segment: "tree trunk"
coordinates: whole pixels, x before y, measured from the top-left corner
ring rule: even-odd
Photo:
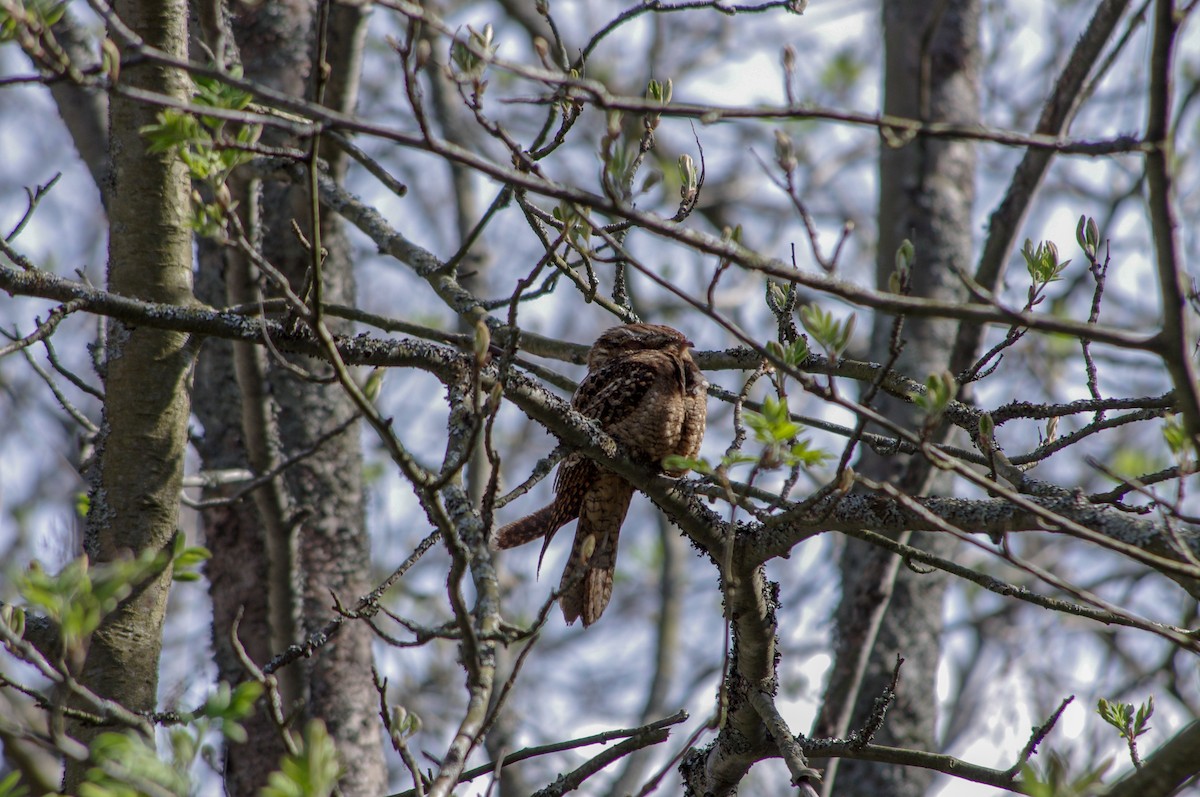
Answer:
[[[356,425],[349,426],[257,495],[253,507],[248,502],[207,514],[206,527],[214,542],[214,558],[209,567],[214,606],[214,633],[222,679],[237,680],[243,675],[228,643],[232,620],[242,606],[242,639],[256,638],[252,658],[261,663],[295,638],[319,629],[332,618],[331,594],[349,603],[369,590],[369,548],[363,508],[362,464]],[[319,438],[354,415],[354,407],[338,386],[304,380],[260,352],[219,345],[207,351],[199,376],[215,389],[203,402],[206,436],[215,438],[202,449],[206,468],[249,465],[259,471],[315,446]],[[387,784],[377,719],[378,701],[370,681],[371,633],[363,623],[346,623],[312,661],[294,663],[279,674],[290,675],[295,695],[304,701],[304,716],[323,719],[335,741],[346,773],[340,785],[343,795],[381,794]],[[238,9],[231,27],[248,78],[296,96],[309,96],[317,21],[316,4],[302,0]],[[291,232],[293,220],[312,238],[307,186],[267,183],[260,204],[264,256],[288,277],[294,290],[301,294],[312,257]],[[362,7],[331,7],[327,59],[332,67],[324,103],[335,108],[354,108],[365,15]],[[348,245],[339,220],[329,215],[321,221],[321,244],[329,253],[323,264],[325,302],[354,304],[354,281]],[[206,250],[201,262],[209,292],[237,302],[258,288],[250,268],[236,253]],[[254,795],[278,761],[279,749],[232,747],[227,751],[226,786],[229,795]],[[331,149],[322,153],[340,178],[344,159]],[[315,360],[292,358],[305,370],[324,373],[328,367]],[[351,324],[325,317],[334,333],[350,333]],[[249,457],[241,447],[250,441],[261,445]],[[271,532],[283,536],[282,545],[269,546]],[[265,582],[279,606],[269,607]],[[243,211],[256,200],[243,193]],[[307,142],[288,141],[287,145],[305,147]]]
[[[108,324],[104,369],[105,391],[104,416],[97,447],[97,468],[93,475],[84,549],[94,563],[149,551],[169,551],[177,526],[190,409],[189,388],[193,355],[187,334],[126,325],[115,321]],[[155,108],[114,95],[111,104],[111,189],[108,290],[127,296],[179,306],[192,304],[191,231],[188,224],[190,185],[184,164],[173,154],[149,155],[138,130],[154,122]],[[105,619],[92,638],[80,677],[83,684],[137,712],[155,710],[162,631],[171,574],[169,567],[139,588]],[[187,10],[185,0],[120,0],[113,5],[120,17],[150,45],[179,56],[185,55]],[[188,98],[187,79],[180,71],[140,64],[124,71],[122,85],[161,93],[184,103]],[[86,765],[71,761],[66,772],[66,791],[74,794]],[[102,729],[76,727],[73,732],[85,745]]]
[[[213,555],[206,567],[212,606],[213,647],[218,679],[235,685],[249,677],[234,648],[232,634],[236,621],[238,638],[246,654],[260,666],[274,655],[269,603],[263,585],[268,582],[269,569],[263,520],[255,501],[244,498],[230,505],[207,509],[201,514],[206,543]],[[244,399],[236,377],[234,347],[241,344],[212,339],[205,342],[197,367],[194,408],[205,432],[196,444],[204,470],[249,469],[240,408]],[[224,765],[225,789],[229,797],[247,797],[258,794],[286,749],[264,702],[244,723],[251,743],[226,748]],[[214,242],[201,239],[197,291],[200,300],[217,307],[227,303],[226,281],[246,278],[246,272]],[[208,488],[202,496],[206,500],[229,498],[238,486]]]
[[[925,750],[935,748],[936,684],[945,576],[939,571],[923,575],[901,565],[897,558],[869,544],[847,539],[841,562],[844,595],[837,611],[838,644],[828,690],[816,730],[817,736],[841,736],[862,724],[890,678],[898,655],[905,659],[899,695],[876,742]],[[879,236],[876,273],[878,286],[886,290],[900,243],[908,237],[915,246],[912,295],[960,302],[965,292],[952,268],[970,263],[975,157],[970,142],[918,138],[900,147],[883,146],[880,162]],[[886,61],[884,113],[913,119],[970,124],[978,121],[978,0],[951,0],[943,4],[904,0],[883,4]],[[836,771],[837,795],[922,795],[933,777],[929,771],[846,760],[829,768]],[[906,318],[903,330],[904,346],[894,367],[919,380],[946,367],[956,330],[953,322]],[[858,463],[859,473],[879,481],[890,482],[911,496],[936,489],[927,461],[879,456],[866,450]],[[876,403],[882,413],[906,428],[918,429],[924,420],[914,406],[884,395]],[[888,361],[894,318],[880,314],[874,319],[871,360]],[[953,543],[946,535],[914,534],[910,544],[944,555]]]

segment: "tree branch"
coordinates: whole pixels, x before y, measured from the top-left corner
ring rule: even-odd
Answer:
[[[1187,432],[1195,450],[1200,450],[1200,374],[1192,353],[1197,341],[1196,320],[1188,305],[1188,276],[1183,267],[1177,234],[1177,220],[1173,197],[1171,121],[1172,103],[1172,65],[1174,46],[1180,23],[1171,0],[1157,0],[1154,16],[1154,37],[1150,68],[1150,85],[1146,140],[1155,144],[1146,154],[1146,169],[1152,238],[1154,242],[1163,316],[1162,330],[1157,337],[1164,363],[1172,378]]]

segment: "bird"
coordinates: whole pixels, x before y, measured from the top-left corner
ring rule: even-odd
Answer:
[[[664,469],[662,459],[671,454],[693,459],[698,455],[706,426],[707,381],[689,353],[694,344],[679,331],[664,325],[631,323],[604,330],[589,350],[586,375],[572,397],[572,408],[595,421],[637,462],[676,477],[684,475],[688,469]],[[542,556],[556,531],[578,518],[575,539],[559,585],[561,611],[568,626],[581,618],[585,628],[598,620],[611,598],[618,538],[635,488],[625,478],[601,466],[579,452],[571,452],[560,465],[554,483],[554,502],[499,529],[494,536],[494,548],[507,549],[544,537]]]

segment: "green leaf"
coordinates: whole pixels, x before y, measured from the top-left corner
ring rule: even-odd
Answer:
[[[43,13],[43,20],[47,26],[53,26],[60,20],[65,12],[67,2],[64,0],[61,2],[56,2],[51,4],[49,9]]]
[[[801,440],[792,446],[788,453],[789,464],[797,464],[807,468],[818,467],[826,462],[830,457],[830,453],[822,449],[813,448],[807,440]]]
[[[14,606],[10,604],[5,604],[0,607],[0,622],[4,623],[15,637],[19,638],[23,637],[26,626],[26,612],[22,608]]]
[[[1164,418],[1162,434],[1168,447],[1177,460],[1185,460],[1189,455],[1194,444],[1190,439],[1181,417],[1176,415],[1169,415]]]
[[[333,742],[321,720],[311,720],[306,727],[303,740],[298,744],[299,750],[295,755],[290,754],[283,757],[280,770],[269,774],[268,783],[261,791],[262,797],[327,797],[334,791],[340,771]]]
[[[742,464],[748,464],[757,462],[758,458],[739,451],[737,451],[723,456],[721,461],[723,466],[727,468]]]
[[[687,199],[692,198],[698,189],[699,181],[699,172],[691,155],[684,154],[678,158],[678,169],[681,185],[680,191],[682,198]]]
[[[211,137],[201,127],[199,122],[193,115],[173,109],[167,109],[156,113],[157,123],[140,127],[139,132],[148,142],[147,150],[152,153],[166,152],[178,147],[188,145],[211,144]]]
[[[1131,705],[1108,701],[1103,698],[1099,698],[1097,706],[1097,712],[1104,721],[1116,728],[1123,733],[1127,725],[1128,711],[1132,709]]]
[[[228,716],[238,719],[243,719],[253,713],[255,704],[265,691],[263,685],[256,681],[248,681],[240,684],[233,690]]]
[[[59,625],[64,648],[71,649],[78,645],[98,627],[100,620],[137,586],[164,566],[166,557],[147,550],[136,559],[106,563],[92,568],[86,557],[80,557],[68,563],[56,574],[49,574],[35,562],[16,579],[16,587],[23,600]]]
[[[1111,766],[1113,762],[1111,758],[1105,760],[1095,767],[1078,775],[1073,775],[1069,761],[1058,752],[1052,750],[1045,756],[1045,762],[1040,770],[1028,762],[1022,765],[1020,782],[1023,790],[1030,797],[1089,797],[1097,793],[1096,786],[1102,782],[1103,775]]]
[[[264,687],[256,681],[246,681],[231,689],[227,682],[221,682],[210,694],[203,705],[197,711],[197,716],[212,720],[226,739],[236,743],[246,741],[247,733],[240,723],[254,712],[256,703],[263,693]]]
[[[1165,459],[1156,450],[1134,444],[1119,446],[1110,453],[1106,461],[1109,469],[1115,476],[1127,478],[1138,478],[1144,474],[1159,470],[1167,464]]]
[[[0,8],[0,42],[14,41],[19,27],[49,28],[60,20],[65,10],[67,0],[24,0],[16,5],[28,16],[28,22],[23,19],[15,18],[4,10]]]
[[[756,433],[756,437],[769,439],[770,424],[763,414],[750,410],[743,411],[743,418],[747,426]]]
[[[199,712],[200,714],[214,718],[223,716],[231,704],[232,696],[232,690],[228,682],[221,681],[209,695]]]
[[[927,416],[926,425],[936,423],[957,394],[958,386],[956,379],[947,370],[939,374],[930,374],[927,378],[924,385],[924,392],[914,392],[909,394],[915,404],[924,410]]]
[[[393,738],[402,743],[419,733],[423,723],[418,714],[410,711],[401,705],[394,705],[392,709],[392,713],[390,725]]]
[[[1133,722],[1133,732],[1135,738],[1142,735],[1150,729],[1148,722],[1154,711],[1153,696],[1150,696],[1147,702],[1139,707]]]
[[[484,53],[489,57],[496,52],[497,47],[493,42],[493,27],[489,22],[479,31],[467,25],[468,35],[468,42],[457,40],[451,45],[451,58],[459,73],[455,77],[460,80],[480,80],[487,66],[487,60],[480,52]]]
[[[20,781],[20,772],[12,772],[7,776],[0,780],[0,797],[25,797],[29,794],[29,790]]]
[[[746,423],[754,432],[758,441],[766,444],[779,443],[789,441],[802,430],[802,426],[789,418],[789,410],[785,401],[769,396],[763,401],[763,413],[746,410],[743,414]]]
[[[676,455],[669,455],[663,458],[662,463],[665,470],[678,472],[691,470],[703,474],[708,474],[712,472],[711,466],[706,460],[699,458],[692,458]]]
[[[797,440],[798,435],[803,431],[803,425],[791,419],[787,401],[769,395],[763,401],[761,413],[750,410],[743,411],[744,422],[754,432],[755,440],[764,446],[763,454],[757,458],[740,455],[736,462],[725,459],[727,466],[744,462],[758,462],[769,469],[780,465],[812,467],[822,464],[828,456],[827,452],[814,448],[805,440]]]
[[[178,762],[190,762],[194,760],[199,748],[198,740],[188,730],[181,728],[171,729],[169,736],[173,757]]]
[[[990,448],[995,434],[995,423],[991,414],[987,412],[983,412],[980,416],[978,422],[978,433],[977,438],[980,443],[982,448]]]
[[[195,740],[182,738],[190,735],[186,730],[179,729],[171,733],[172,761],[161,760],[152,744],[133,731],[122,733],[109,732],[96,737],[89,746],[90,759],[93,765],[85,775],[86,781],[79,788],[80,797],[138,797],[145,794],[188,796],[192,792],[188,769],[197,750]],[[187,753],[192,757],[180,757]]]
[[[800,319],[805,329],[812,337],[827,353],[831,359],[838,359],[848,346],[856,323],[856,315],[852,313],[843,320],[838,320],[829,312],[814,304],[807,304],[800,309]]]
[[[647,85],[647,97],[655,102],[665,105],[671,101],[673,90],[673,82],[668,78],[664,83],[652,78]]]
[[[1098,228],[1094,218],[1081,215],[1077,224],[1076,237],[1080,248],[1091,258],[1095,258],[1097,253],[1100,239]]]
[[[809,351],[807,338],[801,336],[787,346],[782,348],[778,357],[791,367],[800,367],[809,357]]]
[[[253,95],[249,92],[226,83],[219,78],[208,76],[194,76],[193,81],[195,88],[195,104],[228,110],[243,110],[253,101]],[[235,67],[230,73],[234,77],[239,79],[242,75],[241,67]]]
[[[201,546],[188,547],[177,554],[174,560],[174,565],[176,569],[193,567],[211,558],[212,554],[209,550]]]
[[[907,293],[911,279],[912,264],[915,258],[915,248],[910,240],[904,239],[898,247],[896,252],[894,269],[889,278],[888,290],[893,293],[900,294]]]

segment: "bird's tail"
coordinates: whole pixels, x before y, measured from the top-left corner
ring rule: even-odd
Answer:
[[[519,546],[545,536],[551,535],[573,518],[556,518],[556,504],[550,504],[527,516],[501,527],[493,536],[492,546],[496,549],[506,549]]]
[[[551,538],[559,529],[579,516],[584,497],[595,478],[597,470],[595,464],[577,454],[571,454],[562,464],[555,482],[555,499],[551,504],[531,514],[500,528],[493,536],[492,547],[496,549],[512,548],[544,537],[543,556]]]
[[[584,498],[574,544],[560,583],[560,606],[568,625],[581,618],[585,628],[598,620],[611,598],[620,528],[626,515],[634,488],[617,474],[603,473]]]
[[[610,600],[612,593],[615,568],[611,567],[605,568],[590,567],[581,571],[564,571],[564,581],[561,585],[560,604],[566,622],[569,626],[582,617],[584,627],[589,626],[599,618]],[[572,576],[571,581],[567,583],[568,575]]]

